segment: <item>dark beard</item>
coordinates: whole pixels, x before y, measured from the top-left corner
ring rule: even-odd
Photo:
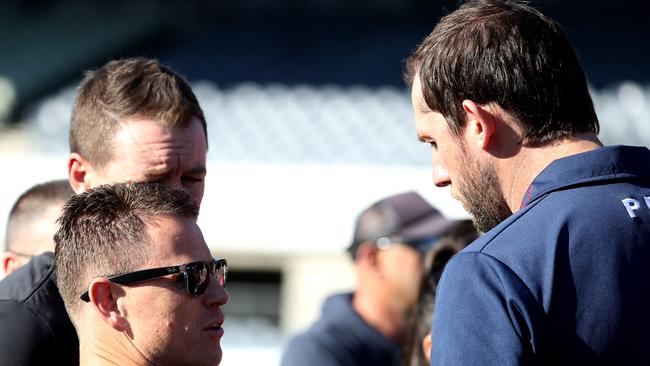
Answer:
[[[464,158],[463,165],[467,168],[465,177],[456,182],[459,198],[465,209],[474,217],[474,224],[479,231],[486,232],[493,228],[512,214],[502,194],[495,168],[491,165],[484,165],[475,160]]]

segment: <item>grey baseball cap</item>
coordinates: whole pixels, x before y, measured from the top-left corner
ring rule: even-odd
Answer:
[[[381,246],[391,243],[399,243],[408,245],[419,251],[424,252],[435,243],[437,239],[453,227],[456,221],[447,219],[416,192],[406,192],[387,197],[375,203],[360,213],[356,222],[353,240],[347,250],[355,259],[357,249],[361,243],[369,241]]]

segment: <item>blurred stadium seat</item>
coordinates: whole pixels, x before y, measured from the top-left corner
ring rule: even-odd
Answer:
[[[258,163],[383,165],[396,166],[428,165],[430,160],[426,145],[417,143],[412,121],[411,103],[406,90],[393,87],[370,88],[362,86],[342,87],[333,85],[320,87],[306,85],[290,86],[279,84],[262,85],[247,83],[223,90],[211,82],[195,82],[194,88],[206,114],[210,145],[208,159],[212,161]],[[624,82],[611,88],[591,91],[601,126],[600,138],[607,144],[626,144],[650,146],[650,85],[643,86],[633,82]],[[74,88],[67,88],[37,105],[24,127],[31,142],[31,152],[67,153],[67,134],[71,105],[74,98]]]

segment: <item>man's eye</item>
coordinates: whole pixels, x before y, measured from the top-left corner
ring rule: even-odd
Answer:
[[[183,275],[182,274],[178,274],[173,277],[173,280],[177,289],[185,289],[185,279]]]
[[[437,143],[434,141],[429,141],[427,142],[432,148],[437,150],[438,146],[437,148]]]
[[[198,183],[203,181],[203,178],[193,177],[189,176],[185,176],[181,178],[183,181],[191,183]]]

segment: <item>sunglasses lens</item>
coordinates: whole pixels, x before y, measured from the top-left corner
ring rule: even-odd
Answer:
[[[225,287],[226,286],[227,278],[228,266],[225,260],[221,260],[214,262],[213,272],[218,282],[221,287]]]
[[[200,262],[196,262],[188,265],[186,271],[187,285],[187,289],[190,294],[195,296],[203,294],[207,288],[210,280],[210,276],[214,276],[220,286],[225,287],[228,269],[227,262],[222,259],[210,263]]]
[[[191,268],[187,268],[187,280],[188,292],[193,295],[200,295],[204,293],[207,288],[209,281],[209,267],[207,263],[194,263]]]

